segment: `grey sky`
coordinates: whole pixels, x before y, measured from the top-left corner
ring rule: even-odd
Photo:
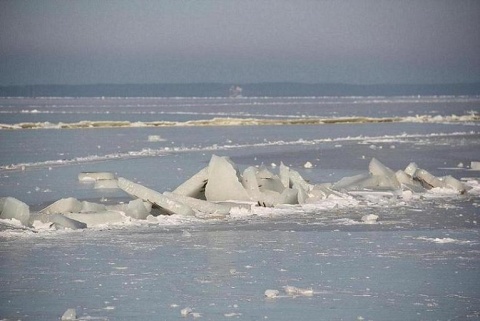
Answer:
[[[369,83],[432,83],[480,81],[480,1],[455,0],[411,0],[401,1],[334,0],[316,1],[310,0],[281,1],[246,0],[148,1],[40,1],[0,0],[0,85],[30,84],[153,83],[215,82],[234,83],[274,81]]]

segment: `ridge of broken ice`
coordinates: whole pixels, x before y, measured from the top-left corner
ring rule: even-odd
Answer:
[[[325,118],[317,117],[289,118],[245,118],[223,117],[216,117],[209,119],[181,121],[149,121],[143,122],[119,121],[109,120],[95,121],[85,120],[77,122],[68,123],[62,122],[57,123],[45,122],[24,122],[13,124],[0,123],[0,130],[43,129],[68,129],[111,128],[134,127],[181,127],[204,126],[250,126],[273,125],[313,125],[336,124],[368,123],[399,122],[428,123],[457,123],[476,122],[480,121],[480,115],[474,112],[464,115],[457,115],[453,114],[448,116],[438,115],[426,115],[387,117],[372,117],[358,116]]]
[[[410,163],[404,170],[393,171],[375,158],[371,160],[365,173],[349,177],[345,177],[336,182],[330,183],[315,184],[308,182],[296,171],[281,163],[276,174],[264,166],[249,166],[242,173],[230,158],[212,155],[209,165],[202,169],[171,192],[162,193],[108,172],[90,173],[79,173],[79,181],[114,182],[113,187],[121,189],[133,198],[131,202],[109,205],[79,200],[73,197],[60,199],[37,212],[31,212],[28,205],[12,197],[0,198],[0,223],[10,228],[19,228],[80,229],[115,224],[128,224],[133,221],[158,222],[171,215],[181,220],[230,219],[247,218],[252,215],[270,215],[274,213],[288,213],[294,216],[297,211],[312,209],[316,210],[336,208],[343,206],[357,206],[374,195],[407,201],[413,199],[415,195],[459,195],[471,192],[478,193],[480,189],[463,182],[451,176],[437,177],[414,163]],[[364,215],[358,223],[369,224],[377,224],[378,215]],[[13,222],[8,224],[1,223],[6,221]]]

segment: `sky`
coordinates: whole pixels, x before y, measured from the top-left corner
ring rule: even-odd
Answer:
[[[291,82],[369,84],[479,82],[480,78],[480,1],[474,0],[293,0],[289,1],[279,0],[211,0],[105,1],[1,0],[0,5],[0,85],[131,83],[182,83],[213,82],[235,84],[258,82]]]

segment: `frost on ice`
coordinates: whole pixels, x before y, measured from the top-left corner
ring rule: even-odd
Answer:
[[[0,223],[11,228],[33,228],[46,225],[50,228],[61,229],[80,229],[108,224],[121,224],[134,220],[143,220],[152,221],[152,217],[162,215],[175,215],[179,217],[202,219],[223,219],[236,216],[245,211],[250,212],[256,207],[314,206],[323,202],[332,202],[337,204],[339,200],[351,200],[358,196],[374,194],[388,195],[406,200],[411,199],[414,194],[424,193],[429,190],[460,194],[469,192],[469,187],[452,176],[436,177],[424,169],[419,168],[415,163],[411,163],[403,170],[394,171],[374,158],[370,161],[368,169],[365,173],[349,177],[345,177],[336,182],[331,183],[313,184],[307,181],[296,171],[281,163],[276,174],[264,166],[249,166],[241,172],[230,158],[213,155],[208,165],[176,188],[171,192],[159,192],[109,172],[88,172],[79,174],[78,179],[82,182],[89,181],[120,189],[133,198],[131,202],[109,205],[79,200],[73,197],[63,198],[36,212],[31,212],[28,205],[12,197],[0,198]],[[376,224],[378,215],[364,215],[360,220],[365,224]],[[472,170],[476,167],[472,162]]]

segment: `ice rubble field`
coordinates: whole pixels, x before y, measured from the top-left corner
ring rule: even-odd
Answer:
[[[98,320],[261,320],[475,320],[480,318],[480,287],[479,182],[480,138],[476,116],[478,97],[324,98],[180,99],[70,99],[10,100],[0,104],[1,121],[19,129],[0,131],[0,141],[5,152],[0,155],[0,194],[3,198],[0,225],[0,320],[57,320],[61,319]],[[260,121],[254,126],[239,126],[241,118],[275,120],[334,119],[330,124],[277,126]],[[49,124],[77,124],[85,120],[102,125],[98,121],[127,121],[130,127],[62,129]],[[185,126],[191,119],[236,118],[232,123]],[[169,127],[149,127],[147,122],[158,119],[180,123]],[[370,116],[376,121],[344,124],[344,118],[360,120]],[[22,123],[34,123],[46,129],[20,129]],[[399,117],[403,120],[385,123],[375,120]]]
[[[379,198],[394,198],[405,201],[414,199],[420,200],[427,192],[431,195],[463,195],[467,193],[478,196],[480,189],[476,181],[462,182],[450,175],[439,178],[411,163],[403,170],[393,171],[374,158],[370,161],[367,172],[349,177],[345,177],[334,183],[313,184],[306,181],[298,172],[280,162],[278,175],[269,170],[266,166],[248,166],[241,175],[237,166],[230,158],[212,155],[208,166],[202,169],[171,192],[159,192],[109,172],[100,172],[80,173],[78,177],[79,181],[93,181],[96,189],[120,189],[135,198],[131,202],[107,205],[85,201],[81,202],[73,197],[60,199],[35,213],[31,213],[28,205],[13,197],[0,198],[0,216],[2,225],[34,232],[44,229],[79,229],[124,223],[134,220],[158,221],[157,217],[164,215],[175,215],[200,219],[228,219],[253,215],[266,215],[257,207],[270,208],[293,212],[298,210],[295,205],[303,210],[323,208],[335,208],[358,205],[362,202],[374,202]],[[361,216],[361,221],[368,224],[375,223],[379,216],[372,214]],[[470,168],[474,170],[480,170],[480,162],[472,161]],[[312,163],[306,162],[303,167],[309,168],[313,167]]]

